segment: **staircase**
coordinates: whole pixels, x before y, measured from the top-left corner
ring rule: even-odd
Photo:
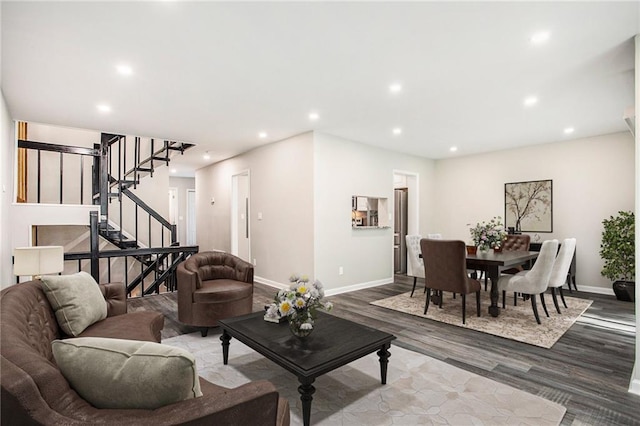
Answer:
[[[99,235],[141,263],[143,267],[138,275],[127,283],[127,291],[129,295],[140,286],[144,288],[144,280],[153,272],[154,278],[152,284],[143,290],[141,294],[148,294],[159,291],[159,286],[164,282],[168,290],[172,285],[165,283],[171,276],[177,264],[175,255],[170,257],[169,253],[137,253],[148,251],[139,249],[149,247],[178,247],[176,226],[172,224],[133,192],[144,178],[153,178],[154,171],[159,167],[168,166],[173,155],[182,154],[194,145],[186,143],[165,140],[160,142],[150,138],[145,148],[141,137],[135,137],[132,144],[122,135],[102,133],[100,144],[95,144],[94,148],[100,152],[100,156],[94,157],[93,176],[93,204],[100,204],[100,216],[98,226]],[[135,216],[135,223],[128,233],[123,230],[123,208],[125,201],[129,204],[128,212]],[[146,233],[140,232],[139,211],[146,213],[148,218]],[[119,224],[110,220],[110,210],[113,206],[118,209]],[[140,241],[146,236],[146,244]]]

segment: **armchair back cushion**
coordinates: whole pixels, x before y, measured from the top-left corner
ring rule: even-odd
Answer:
[[[253,282],[253,266],[240,258],[224,252],[211,251],[209,252],[201,252],[193,255],[183,263],[185,269],[192,272],[196,273],[197,277],[196,284],[196,288],[201,288],[203,281],[219,279],[227,279],[246,282]]]

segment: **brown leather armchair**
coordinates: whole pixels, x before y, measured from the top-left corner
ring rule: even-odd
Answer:
[[[432,289],[439,292],[437,301],[442,308],[442,291],[449,291],[462,294],[462,323],[466,323],[466,294],[476,293],[476,302],[477,316],[480,317],[480,282],[468,277],[466,266],[466,246],[463,241],[447,240],[421,239],[420,244],[424,262],[427,293],[424,314],[427,313]]]
[[[253,309],[253,284],[254,272],[253,265],[229,253],[213,252],[201,252],[193,255],[178,266],[177,271],[178,301],[178,320],[185,324],[198,327],[203,327],[201,331],[203,337],[207,335],[208,327],[218,326],[218,320],[250,313]]]

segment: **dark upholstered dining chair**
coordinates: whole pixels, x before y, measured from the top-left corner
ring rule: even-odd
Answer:
[[[530,235],[526,234],[508,234],[502,245],[502,251],[530,251]],[[501,273],[506,274],[516,274],[524,270],[523,266],[521,265],[516,267],[510,268],[506,270],[501,271]]]
[[[462,294],[462,323],[466,324],[466,295],[476,292],[476,300],[477,316],[480,317],[480,293],[481,287],[479,281],[468,277],[466,266],[466,246],[463,241],[449,240],[421,239],[420,245],[425,267],[426,298],[424,314],[428,309],[432,289],[439,293],[439,306],[442,307],[442,292],[447,291]]]

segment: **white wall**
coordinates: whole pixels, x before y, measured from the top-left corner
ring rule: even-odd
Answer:
[[[474,224],[498,215],[504,217],[504,184],[510,182],[553,179],[553,233],[539,233],[540,239],[577,237],[577,284],[580,289],[613,294],[610,282],[599,274],[603,264],[599,254],[603,220],[621,210],[634,210],[634,143],[630,133],[621,133],[534,146],[465,157],[438,161],[436,166],[438,211],[437,221],[445,235],[464,240],[470,240],[468,223]]]
[[[325,134],[314,133],[314,187],[315,219],[314,258],[316,277],[323,282],[329,294],[393,281],[393,226],[386,229],[351,229],[351,197],[355,195],[388,198],[389,212],[393,212],[394,169],[418,174],[419,219],[418,230],[425,233],[434,228],[434,213],[437,208],[433,202],[434,188],[434,161],[377,148]],[[344,275],[339,275],[339,266],[343,267]]]
[[[288,283],[288,277],[295,272],[314,276],[313,263],[313,222],[314,218],[313,179],[313,138],[311,132],[261,147],[236,157],[215,164],[196,171],[197,215],[197,243],[202,251],[215,249],[231,251],[231,187],[233,175],[245,170],[250,170],[250,228],[252,257],[256,260],[255,274],[257,281],[283,284]],[[215,204],[211,204],[211,197],[215,198]],[[262,220],[258,220],[258,214],[262,214]]]
[[[182,246],[186,244],[187,207],[187,189],[195,189],[195,178],[171,177],[170,175],[169,180],[169,187],[177,188],[178,196],[178,216],[176,219],[178,234],[178,240]]]
[[[1,95],[0,119],[0,184],[1,182],[0,194],[0,288],[3,288],[15,282],[12,265],[12,249],[11,240],[12,236],[11,205],[13,200],[14,176],[14,158],[15,146],[14,125],[9,113],[3,94]]]

